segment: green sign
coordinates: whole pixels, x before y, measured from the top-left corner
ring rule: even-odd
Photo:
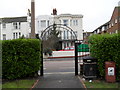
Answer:
[[[86,44],[80,44],[78,47],[78,52],[89,52],[89,46]]]

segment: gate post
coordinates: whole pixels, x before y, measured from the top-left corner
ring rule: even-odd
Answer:
[[[81,41],[77,41],[79,40],[75,41],[75,75],[78,75],[78,45],[81,44]]]
[[[43,42],[41,40],[41,63],[40,70],[41,68],[40,72],[40,76],[43,76]]]

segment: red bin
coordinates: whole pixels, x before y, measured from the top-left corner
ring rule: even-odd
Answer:
[[[115,68],[115,62],[111,61],[106,61],[105,64],[105,78],[107,82],[113,82],[111,83],[116,82]]]

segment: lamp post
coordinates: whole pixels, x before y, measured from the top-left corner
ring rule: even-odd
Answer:
[[[35,0],[31,0],[31,38],[35,38]]]

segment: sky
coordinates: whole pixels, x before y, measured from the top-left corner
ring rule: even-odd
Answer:
[[[36,16],[41,15],[51,15],[53,7],[57,9],[57,13],[60,14],[66,13],[73,14],[82,14],[83,16],[83,30],[89,32],[93,31],[94,30],[103,24],[109,21],[112,15],[113,11],[116,5],[117,7],[120,0],[35,0],[35,14]],[[5,17],[9,17],[26,16],[27,14],[27,10],[31,8],[31,0],[0,0],[0,18]]]

